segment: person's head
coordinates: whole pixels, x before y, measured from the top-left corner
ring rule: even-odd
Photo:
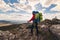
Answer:
[[[32,14],[36,14],[40,12],[37,11],[33,11]]]

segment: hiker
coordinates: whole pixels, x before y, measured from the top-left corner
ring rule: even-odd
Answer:
[[[37,31],[36,35],[38,35],[38,26],[37,26],[40,21],[40,19],[43,19],[39,16],[42,15],[37,11],[34,11],[32,12],[33,16],[32,17],[28,22],[34,21],[33,22],[31,29],[31,33],[33,36],[33,29],[35,26],[36,29],[36,33]]]

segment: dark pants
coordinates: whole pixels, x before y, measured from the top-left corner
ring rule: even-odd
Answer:
[[[36,28],[36,33],[38,36],[38,25],[37,27],[38,23],[37,22],[33,22],[31,29],[31,33],[33,36],[33,28]]]

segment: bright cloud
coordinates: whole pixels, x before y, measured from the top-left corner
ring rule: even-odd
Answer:
[[[57,6],[51,10],[55,10],[56,12],[56,10],[59,11],[60,11],[60,5]]]
[[[57,4],[57,6],[60,2],[60,0],[45,0],[47,1],[43,4],[46,6],[50,6],[52,4]]]
[[[15,1],[18,1],[18,3],[16,3],[13,1],[12,0],[9,0],[8,4],[4,2],[3,0],[0,0],[0,9],[1,11],[0,12],[1,12],[1,14],[0,14],[0,19],[3,19],[3,20],[29,20],[32,17],[32,14],[31,14],[33,10],[37,9],[36,10],[39,10],[40,11],[41,10],[43,12],[43,18],[46,19],[48,18],[48,19],[51,19],[54,18],[56,15],[58,18],[60,18],[60,14],[55,11],[60,11],[60,0],[15,0]],[[11,1],[13,2],[11,3]],[[3,11],[4,13],[2,13]],[[8,13],[7,15],[6,13]],[[9,14],[10,12],[11,14]],[[39,4],[39,3],[41,3]],[[56,4],[56,5],[55,5]],[[22,10],[22,11],[21,10]],[[26,12],[26,13],[25,12]],[[55,12],[56,12],[56,13]],[[25,13],[25,14],[24,14]],[[55,13],[55,14],[54,13]]]
[[[17,13],[14,13],[10,14],[0,14],[0,19],[3,20],[15,20],[19,21],[24,20],[29,20],[30,19],[32,15],[30,14],[30,16],[28,16],[29,14],[21,14]]]
[[[33,8],[29,5],[21,4],[14,4],[15,7],[20,10],[21,9],[29,12],[30,13],[32,9]]]
[[[7,6],[6,3],[2,0],[0,0],[0,10],[1,8],[4,12],[10,10],[11,10],[11,8],[8,4]]]
[[[43,19],[51,19],[57,17],[59,20],[60,18],[60,14],[59,13],[57,14],[58,13],[54,14],[47,13],[49,14],[43,14]]]

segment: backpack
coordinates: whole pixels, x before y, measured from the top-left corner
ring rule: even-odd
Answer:
[[[42,15],[42,13],[39,13],[35,14],[35,19],[37,22],[41,22],[43,18]]]

